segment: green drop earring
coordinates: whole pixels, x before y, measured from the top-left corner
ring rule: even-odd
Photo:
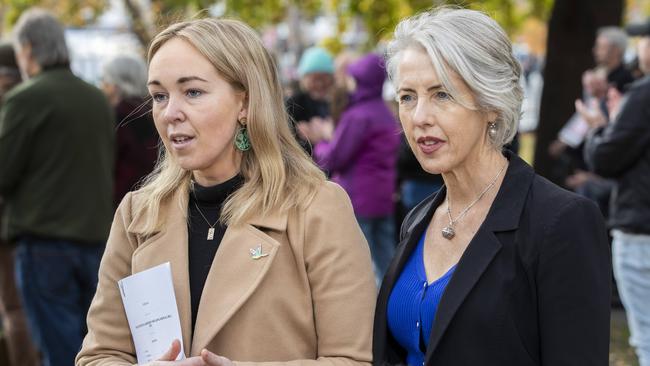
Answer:
[[[247,119],[244,117],[239,120],[240,125],[235,137],[235,145],[237,149],[243,152],[250,150],[251,144],[247,131],[246,122],[247,124]]]

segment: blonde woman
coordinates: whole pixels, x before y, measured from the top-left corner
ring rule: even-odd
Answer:
[[[174,24],[156,36],[150,47],[148,85],[154,122],[164,145],[164,153],[154,173],[140,190],[127,194],[117,210],[99,274],[98,289],[88,315],[88,333],[75,364],[80,365],[129,365],[136,362],[135,351],[117,284],[121,278],[170,261],[186,360],[176,361],[181,344],[174,341],[167,352],[149,365],[227,365],[244,362],[275,362],[293,364],[363,365],[371,363],[371,335],[375,290],[368,247],[355,220],[350,202],[342,188],[328,182],[297,144],[288,127],[275,63],[253,30],[239,21],[203,19]]]

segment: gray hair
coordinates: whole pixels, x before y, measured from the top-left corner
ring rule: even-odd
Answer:
[[[628,42],[628,38],[625,32],[621,28],[614,26],[607,26],[599,28],[597,32],[597,36],[601,36],[608,40],[610,44],[620,50],[622,55],[625,51],[627,47]]]
[[[26,44],[30,44],[32,57],[41,68],[46,68],[52,66],[69,64],[69,58],[68,51],[65,40],[63,27],[55,17],[49,12],[40,8],[33,8],[24,12],[20,17],[14,28],[14,45],[20,48]]]
[[[398,79],[397,68],[403,51],[409,48],[419,48],[427,53],[442,84],[455,98],[458,94],[451,81],[449,72],[454,72],[467,84],[477,102],[477,106],[463,106],[483,112],[494,112],[498,115],[495,121],[497,133],[490,141],[494,147],[499,149],[512,140],[517,131],[523,97],[523,91],[520,84],[521,66],[513,55],[512,46],[505,31],[489,16],[479,11],[447,7],[442,7],[427,11],[401,21],[396,28],[393,39],[387,46],[387,66],[389,75],[392,80]]]
[[[134,56],[126,55],[121,55],[112,59],[103,66],[103,73],[102,78],[104,82],[114,85],[119,92],[121,98],[140,97],[146,95],[147,91],[146,87],[147,79],[147,69],[143,60]]]

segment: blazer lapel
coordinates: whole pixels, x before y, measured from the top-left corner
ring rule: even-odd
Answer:
[[[507,150],[504,154],[510,161],[510,165],[507,170],[502,185],[486,218],[462,256],[439,304],[430,337],[425,358],[427,364],[458,309],[499,251],[502,246],[495,233],[505,231],[515,230],[518,226],[520,218],[528,192],[534,177],[534,171],[523,160]]]
[[[245,224],[227,229],[214,259],[206,281],[201,298],[194,331],[190,355],[196,355],[207,346],[229,320],[246,301],[260,284],[271,266],[280,247],[280,243],[263,232],[258,226],[269,228],[275,230],[285,230],[287,217],[286,215],[269,216],[268,219],[260,218]]]
[[[410,227],[406,227],[404,237],[398,246],[397,250],[389,267],[382,283],[380,294],[386,295],[386,302],[394,285],[402,271],[410,255],[417,245],[420,238],[429,225],[435,211],[445,197],[446,188],[443,186],[428,203],[423,203],[423,207],[419,210],[413,209],[419,211],[419,217],[415,217],[408,223]],[[382,300],[380,295],[380,301]]]
[[[375,325],[372,336],[376,339],[373,343],[373,356],[376,360],[389,361],[386,359],[388,348],[386,345],[390,336],[388,333],[387,320],[387,306],[390,295],[395,284],[413,250],[417,247],[418,242],[422,234],[427,228],[436,209],[442,201],[444,197],[445,188],[443,186],[434,197],[424,201],[420,204],[422,208],[416,208],[413,210],[415,217],[408,219],[408,224],[405,219],[405,225],[410,225],[404,228],[405,231],[402,240],[398,246],[396,252],[383,280],[379,294],[375,315]]]
[[[501,244],[497,239],[492,232],[485,228],[481,227],[462,256],[439,304],[432,329],[425,359],[428,360],[435,349],[453,317],[467,295],[474,286],[491,261],[501,248]]]
[[[177,208],[179,196],[175,196],[172,200],[161,206],[160,211],[166,218],[164,229],[144,239],[133,254],[132,267],[134,273],[147,269],[166,262],[170,262],[174,288],[181,326],[185,356],[189,355],[191,335],[191,313],[188,262],[188,237],[186,216],[187,206],[183,212]],[[144,224],[144,217],[135,217],[128,229],[130,233],[143,234],[141,229]]]

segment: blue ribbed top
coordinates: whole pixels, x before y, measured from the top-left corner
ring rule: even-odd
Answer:
[[[457,265],[452,266],[443,276],[430,284],[427,281],[423,258],[423,251],[426,232],[422,235],[417,247],[410,256],[392,291],[388,301],[387,316],[388,327],[394,338],[407,352],[407,363],[412,366],[423,366],[426,350],[437,309],[446,287]]]

